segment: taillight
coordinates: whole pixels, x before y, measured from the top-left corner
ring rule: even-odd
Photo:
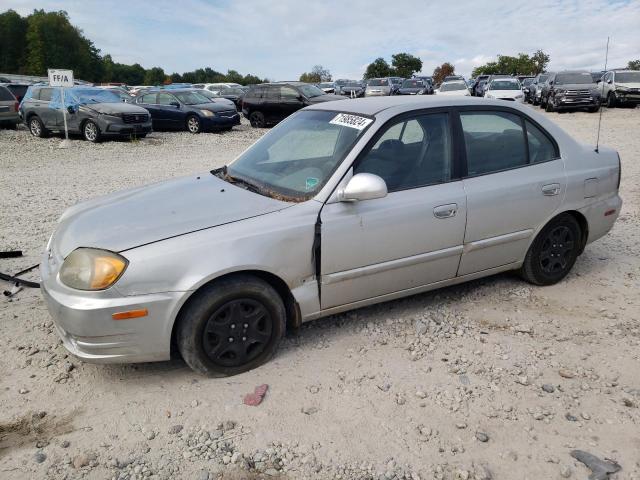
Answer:
[[[17,112],[19,111],[19,102],[16,101],[14,105],[14,111]]]

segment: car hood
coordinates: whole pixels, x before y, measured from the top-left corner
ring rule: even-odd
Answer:
[[[619,88],[621,86],[629,88],[640,88],[640,82],[628,82],[624,83],[620,82],[616,82],[616,84]]]
[[[96,103],[84,104],[81,106],[99,113],[109,115],[117,115],[125,113],[128,114],[144,114],[149,112],[142,107],[126,102],[120,103]]]
[[[337,100],[345,100],[344,97],[338,95],[328,94],[324,94],[326,95],[321,95],[307,99],[312,104],[325,102]]]
[[[63,213],[59,226],[51,241],[52,249],[63,258],[78,247],[93,247],[118,252],[180,235],[278,211],[293,205],[252,192],[224,181],[208,172],[197,176],[185,177],[102,196],[73,206]]]
[[[231,100],[221,98],[222,102],[217,100],[201,104],[191,105],[186,106],[189,107],[199,109],[213,111],[211,112],[225,111],[231,108],[235,108],[235,106]]]

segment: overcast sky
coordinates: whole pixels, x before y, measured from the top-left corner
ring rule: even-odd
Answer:
[[[81,28],[103,54],[110,53],[117,62],[141,64],[145,67],[162,66],[167,73],[189,71],[206,65],[223,72],[232,68],[243,74],[252,73],[275,80],[294,79],[317,63],[329,69],[335,78],[360,78],[367,64],[380,55],[389,61],[392,53],[407,52],[422,58],[424,74],[431,74],[435,66],[448,60],[455,65],[457,73],[468,75],[474,67],[494,59],[497,54],[514,55],[520,52],[531,53],[540,48],[551,55],[550,69],[581,68],[598,71],[603,68],[607,35],[611,37],[609,67],[625,66],[629,60],[640,58],[640,0],[483,0],[479,1],[371,0],[316,0],[312,2],[301,0],[155,0],[151,1],[93,0],[50,0],[37,2],[24,0],[1,0],[0,9],[13,8],[25,16],[35,8],[67,11],[73,24]]]

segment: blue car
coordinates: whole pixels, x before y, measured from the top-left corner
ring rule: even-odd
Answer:
[[[133,101],[148,110],[151,115],[154,130],[186,130],[195,134],[205,131],[213,131],[230,130],[235,125],[240,125],[240,116],[235,107],[226,103],[216,103],[195,89],[156,89],[145,92]]]

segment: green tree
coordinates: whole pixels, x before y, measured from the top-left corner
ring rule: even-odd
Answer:
[[[392,65],[395,76],[406,78],[410,78],[415,73],[421,71],[422,67],[422,63],[421,59],[410,54],[406,53],[400,53],[392,55]]]
[[[144,78],[144,85],[161,85],[165,83],[166,76],[164,70],[160,67],[154,67],[146,71]]]
[[[640,70],[640,59],[635,59],[637,60],[632,60],[628,62],[627,68],[631,70]]]
[[[327,82],[332,80],[332,76],[329,70],[324,68],[322,65],[315,65],[310,72],[306,72],[300,75],[300,81],[310,83],[314,83]]]
[[[26,44],[25,40],[27,28],[27,21],[12,9],[0,14],[0,72],[13,73],[24,73],[23,64],[26,48]]]
[[[433,78],[434,84],[438,85],[443,81],[445,77],[455,74],[455,66],[448,62],[446,62],[441,65],[435,68],[433,72]]]
[[[264,83],[262,79],[256,76],[251,74],[248,74],[243,77],[243,81],[239,83],[244,85],[248,85]]]
[[[364,79],[377,78],[386,77],[391,76],[393,72],[391,67],[383,57],[379,57],[367,66],[364,75]]]
[[[537,50],[532,56],[520,52],[517,57],[502,55],[497,55],[497,61],[487,63],[474,69],[472,73],[473,77],[484,74],[486,75],[495,74],[526,75],[537,75],[545,70],[550,60],[550,56],[541,50]]]

